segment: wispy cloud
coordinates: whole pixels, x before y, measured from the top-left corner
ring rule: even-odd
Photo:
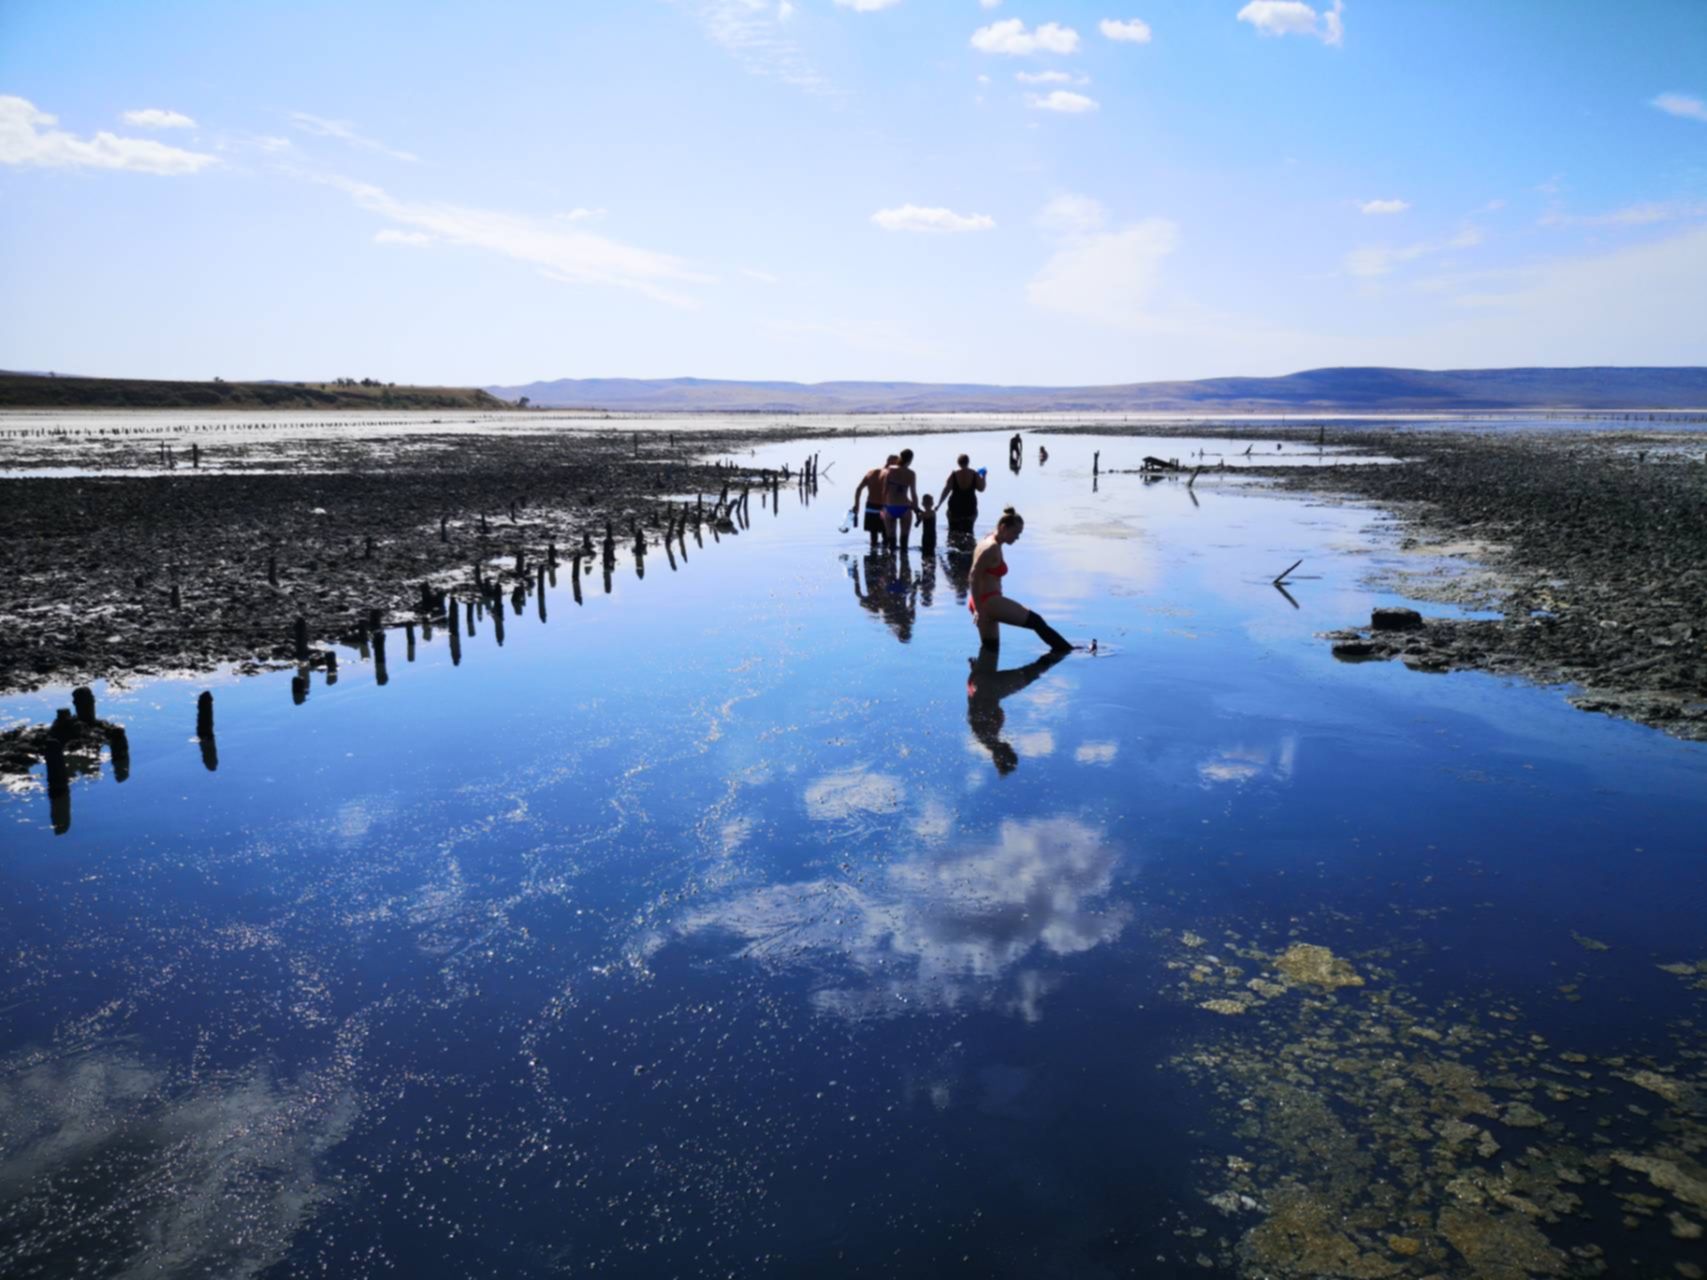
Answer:
[[[1081,74],[1077,75],[1059,70],[1032,71],[1020,71],[1015,73],[1015,79],[1022,84],[1074,84],[1083,85],[1089,83],[1089,77]]]
[[[1237,12],[1237,21],[1248,23],[1263,36],[1307,35],[1320,39],[1326,45],[1339,46],[1343,38],[1343,0],[1335,0],[1331,9],[1320,12],[1300,0],[1251,0]]]
[[[1653,225],[1659,223],[1707,217],[1707,202],[1671,201],[1639,203],[1598,214],[1582,215],[1570,214],[1555,210],[1547,212],[1538,220],[1541,226],[1575,226],[1596,227]]]
[[[863,13],[880,11],[898,4],[901,0],[834,0],[835,6]]]
[[[1045,23],[1029,31],[1021,18],[996,21],[976,30],[970,40],[971,47],[985,53],[1015,56],[1024,56],[1042,52],[1070,55],[1078,49],[1080,37],[1075,30],[1053,22]]]
[[[1152,38],[1152,31],[1147,23],[1137,18],[1123,20],[1104,19],[1099,22],[1099,30],[1105,38],[1118,42],[1137,43],[1149,43]]]
[[[1029,301],[1036,306],[1122,328],[1137,329],[1146,325],[1146,305],[1154,291],[1163,261],[1176,250],[1179,240],[1179,226],[1167,218],[1152,217],[1113,231],[1102,230],[1108,216],[1099,202],[1086,196],[1064,195],[1051,200],[1038,215],[1039,224],[1059,236],[1058,248],[1026,287]]]
[[[156,108],[147,108],[125,111],[122,116],[124,122],[135,127],[158,129],[195,128],[195,121],[185,114],[172,110]]]
[[[676,256],[640,248],[551,220],[445,203],[402,201],[378,187],[334,175],[302,175],[345,192],[360,207],[396,224],[385,243],[421,245],[415,235],[425,234],[435,244],[481,250],[536,267],[549,279],[572,285],[599,285],[632,290],[677,307],[696,307],[697,300],[681,291],[679,286],[713,284],[712,277],[695,270]]]
[[[1028,105],[1034,109],[1069,114],[1079,114],[1093,111],[1098,108],[1098,103],[1088,96],[1067,90],[1056,90],[1046,94],[1027,94]]]
[[[1037,224],[1045,230],[1066,235],[1081,234],[1101,229],[1107,222],[1106,208],[1094,198],[1079,194],[1067,193],[1055,197],[1048,202],[1036,217]]]
[[[44,167],[77,167],[131,171],[167,176],[190,175],[218,162],[217,156],[180,149],[150,139],[130,138],[101,131],[86,139],[56,128],[57,116],[41,111],[25,98],[0,94],[0,163]]]
[[[1657,109],[1674,116],[1707,123],[1707,104],[1701,98],[1683,94],[1670,92],[1660,94],[1650,101],[1650,105]]]
[[[572,223],[579,223],[602,220],[607,215],[607,210],[603,208],[576,207],[555,215],[559,220]]]
[[[326,118],[303,112],[291,112],[289,118],[294,127],[311,135],[332,138],[343,142],[352,147],[384,155],[397,160],[413,163],[419,162],[419,157],[410,152],[393,148],[381,142],[356,132],[348,122]]]
[[[433,237],[423,232],[412,232],[399,230],[392,228],[384,228],[375,233],[373,239],[376,244],[410,247],[427,247],[433,243]]]
[[[692,12],[707,38],[730,55],[749,74],[770,78],[814,94],[832,94],[836,92],[830,81],[817,70],[795,41],[785,34],[782,27],[794,16],[794,6],[787,2],[775,6],[768,0],[677,0]]]
[[[1483,233],[1476,227],[1467,225],[1454,235],[1443,240],[1423,241],[1400,247],[1382,246],[1359,247],[1347,253],[1342,264],[1348,274],[1365,279],[1371,279],[1392,273],[1396,266],[1450,250],[1471,248],[1483,243]]]
[[[997,226],[992,216],[981,214],[961,214],[944,207],[924,207],[908,204],[894,208],[879,210],[871,215],[871,221],[885,231],[934,232],[969,232],[990,230]]]
[[[1361,213],[1368,215],[1393,215],[1408,211],[1411,207],[1410,203],[1402,199],[1377,199],[1361,202],[1358,207]]]

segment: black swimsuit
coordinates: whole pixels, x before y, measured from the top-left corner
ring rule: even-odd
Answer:
[[[975,522],[978,511],[976,484],[962,488],[955,480],[951,480],[949,496],[946,507],[949,528],[951,532],[970,532]]]

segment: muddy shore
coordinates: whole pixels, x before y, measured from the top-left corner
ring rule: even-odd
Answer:
[[[1420,672],[1479,669],[1576,687],[1569,700],[1586,710],[1623,716],[1691,739],[1707,739],[1707,436],[1664,433],[1545,432],[1508,435],[1456,433],[1360,433],[1366,447],[1406,459],[1406,466],[1343,466],[1276,476],[1276,483],[1294,491],[1345,496],[1375,502],[1395,514],[1406,529],[1405,547],[1434,557],[1433,570],[1379,573],[1371,584],[1412,598],[1500,613],[1499,618],[1428,617],[1420,630],[1374,631],[1357,618],[1327,640],[1367,646],[1370,658],[1397,658]]]
[[[600,431],[371,437],[292,443],[256,438],[204,450],[201,469],[118,477],[0,479],[0,692],[182,670],[289,665],[294,619],[307,618],[313,642],[356,636],[376,610],[388,625],[418,618],[422,584],[472,600],[476,564],[505,591],[531,578],[553,545],[563,563],[589,540],[602,553],[607,522],[625,555],[640,535],[655,552],[688,507],[709,537],[717,498],[751,485],[754,507],[766,499],[760,476],[740,461],[757,444],[797,438],[802,459],[812,451],[804,424],[696,432],[688,418],[676,434]],[[1373,585],[1418,599],[1500,612],[1499,618],[1428,617],[1418,631],[1372,632],[1357,617],[1323,639],[1365,659],[1395,658],[1422,672],[1473,668],[1577,687],[1574,703],[1707,740],[1707,437],[1659,431],[1478,432],[1148,423],[1049,430],[1049,435],[1214,435],[1324,443],[1404,459],[1406,465],[1348,465],[1284,471],[1232,460],[1239,471],[1301,493],[1374,502],[1401,518],[1411,548],[1439,552],[1427,571],[1389,571]],[[140,441],[103,452],[104,465],[148,465],[158,446]],[[7,451],[12,465],[67,464],[62,447],[50,458],[23,441]]]
[[[216,667],[229,662],[246,671],[293,664],[296,619],[305,618],[310,644],[357,637],[375,618],[388,627],[422,619],[422,586],[471,602],[482,592],[531,587],[554,548],[562,571],[583,551],[588,573],[605,558],[607,535],[626,560],[640,538],[660,557],[667,532],[710,540],[731,533],[718,504],[750,490],[749,510],[768,504],[771,480],[785,493],[798,484],[799,466],[770,476],[740,462],[758,439],[682,432],[670,436],[591,433],[377,437],[286,445],[262,441],[208,447],[193,470],[181,447],[174,471],[155,475],[0,478],[0,692]],[[157,446],[143,443],[101,460],[108,466],[151,466]],[[63,449],[47,457],[24,447],[10,451],[9,462],[68,464]]]

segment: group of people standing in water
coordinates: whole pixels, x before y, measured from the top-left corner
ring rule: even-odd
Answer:
[[[920,550],[929,555],[935,552],[937,515],[946,511],[950,555],[971,553],[968,605],[984,647],[997,647],[1002,623],[1034,631],[1054,652],[1065,653],[1074,647],[1034,611],[1005,594],[1002,580],[1008,571],[1004,551],[1022,535],[1026,523],[1013,507],[1005,507],[992,532],[978,540],[975,528],[979,507],[978,496],[988,488],[985,470],[971,468],[969,455],[962,453],[935,501],[928,492],[921,501],[911,449],[904,449],[864,474],[854,490],[852,513],[863,514],[863,529],[869,536],[874,554],[881,544],[906,554],[915,518],[920,526]]]

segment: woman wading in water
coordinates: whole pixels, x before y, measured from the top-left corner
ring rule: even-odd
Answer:
[[[1007,571],[1003,548],[1016,542],[1023,531],[1024,521],[1012,507],[1006,507],[993,532],[977,544],[971,564],[969,605],[983,644],[989,646],[999,645],[999,626],[1003,623],[1035,631],[1054,651],[1066,653],[1073,647],[1037,613],[1003,594],[1002,579]]]
[[[952,546],[970,543],[978,511],[978,494],[986,489],[985,476],[969,467],[969,454],[960,454],[957,460],[958,466],[947,479],[938,502],[939,508],[946,504],[948,535]]]

